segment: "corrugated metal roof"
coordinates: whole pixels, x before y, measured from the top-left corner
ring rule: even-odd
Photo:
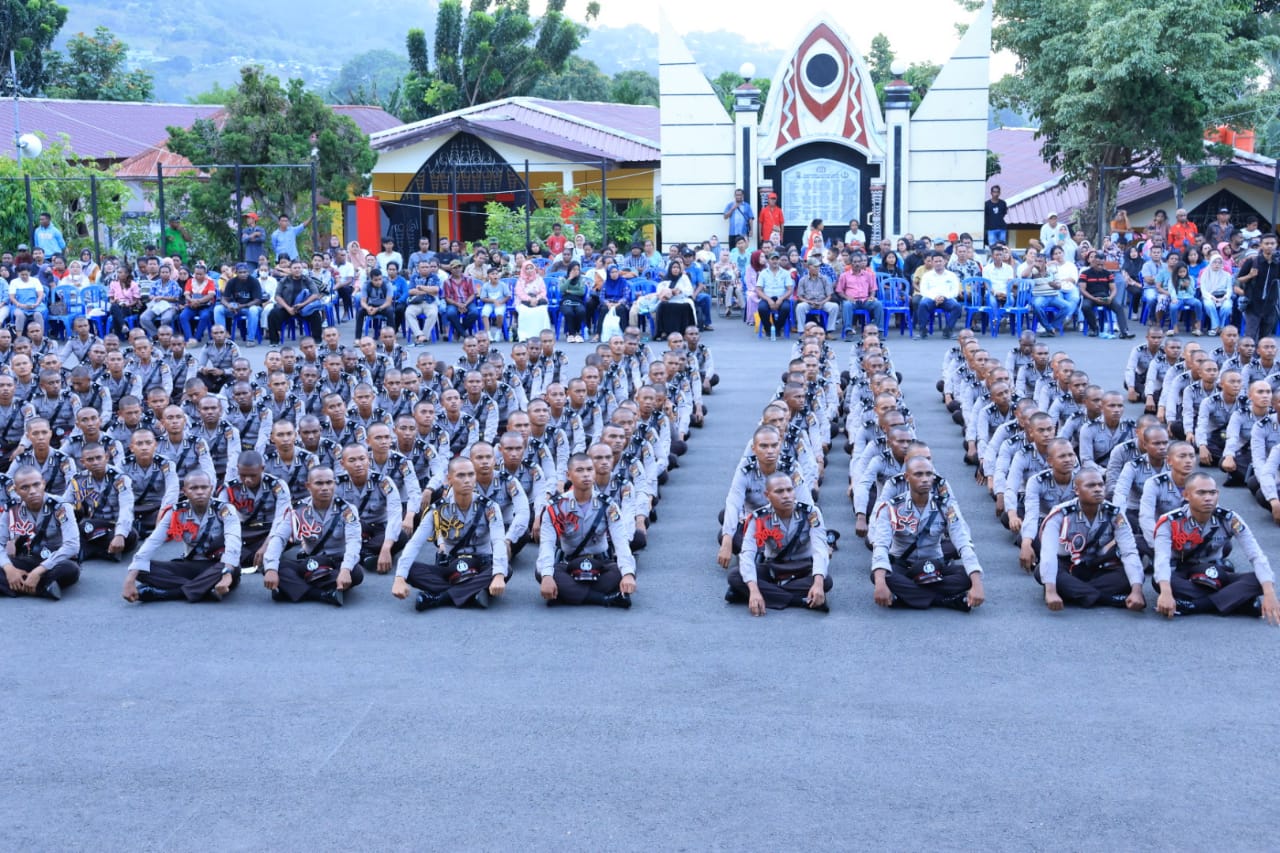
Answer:
[[[200,118],[220,121],[224,114],[223,106],[158,103],[66,100],[49,99],[21,99],[18,105],[22,132],[39,132],[50,140],[57,140],[60,134],[67,134],[75,154],[88,159],[123,161],[164,144],[169,126],[188,127]],[[359,105],[334,105],[334,112],[351,117],[366,135],[398,126],[399,119],[378,107]],[[0,139],[13,139],[13,114],[7,103],[0,111]],[[6,157],[14,157],[12,145],[3,148]]]
[[[158,163],[162,163],[167,175],[190,169],[191,164],[188,159],[165,148],[152,148],[144,151],[119,163],[116,168],[115,177],[125,179],[155,178]]]
[[[1000,157],[1001,172],[988,181],[988,187],[998,183],[1002,189],[1002,196],[1009,205],[1006,221],[1011,227],[1038,225],[1047,220],[1049,213],[1056,212],[1063,221],[1069,220],[1076,210],[1084,207],[1088,200],[1088,188],[1082,183],[1063,185],[1059,174],[1052,171],[1040,156],[1041,141],[1035,138],[1035,129],[1000,128],[988,132],[988,148]],[[1154,179],[1131,178],[1121,183],[1113,205],[1119,207],[1133,206],[1138,201],[1170,190],[1173,184],[1167,177]],[[1229,165],[1234,169],[1248,171],[1268,180],[1273,176],[1274,160],[1238,150]],[[1195,173],[1195,168],[1183,168],[1184,177],[1189,178]]]
[[[61,134],[66,134],[74,151],[81,157],[98,160],[123,160],[155,146],[158,140],[167,139],[167,126],[189,126],[198,119],[211,117],[220,110],[221,106],[211,105],[36,99],[24,99],[19,102],[20,127],[23,133],[38,132],[49,140],[57,140]],[[0,111],[0,139],[13,139],[13,112],[7,103]],[[3,147],[5,157],[14,157],[13,146]]]
[[[588,160],[604,159],[613,163],[660,161],[660,120],[658,108],[654,107],[570,101],[562,102],[528,98],[510,98],[460,110],[371,135],[371,143],[375,150],[390,151],[433,137],[462,130],[481,136],[496,136]]]

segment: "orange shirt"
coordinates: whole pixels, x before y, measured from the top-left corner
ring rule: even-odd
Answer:
[[[771,239],[774,230],[781,232],[785,221],[784,211],[777,205],[771,206],[766,204],[760,211],[759,218],[762,239]]]
[[[1194,222],[1189,221],[1183,222],[1174,222],[1169,228],[1168,235],[1169,247],[1183,254],[1191,247],[1197,244],[1198,229]]]

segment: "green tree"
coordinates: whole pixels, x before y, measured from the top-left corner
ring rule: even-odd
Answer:
[[[90,36],[79,32],[68,41],[65,55],[55,53],[50,55],[46,72],[45,94],[50,97],[84,100],[125,101],[145,101],[153,98],[154,88],[152,75],[142,70],[128,68],[128,46],[104,26],[98,26]]]
[[[889,39],[884,33],[876,33],[871,42],[869,55],[865,59],[873,82],[878,88],[892,79],[891,67],[896,54],[892,49]]]
[[[422,118],[497,99],[529,94],[543,76],[563,70],[568,59],[578,47],[587,29],[564,14],[565,0],[548,0],[545,14],[537,19],[531,17],[528,0],[472,0],[465,13],[461,0],[442,0],[438,10],[433,50],[434,68],[426,67],[425,38],[411,30],[409,36],[409,57],[411,70],[404,87],[408,106]],[[593,0],[587,6],[586,20],[593,20],[599,13],[599,4]]]
[[[610,99],[610,78],[601,71],[595,62],[575,55],[569,57],[563,69],[557,73],[550,74],[540,80],[530,92],[532,96],[554,100],[605,101]]]
[[[1019,58],[1019,74],[1006,77],[994,88],[996,102],[1028,113],[1038,120],[1042,157],[1069,181],[1084,181],[1089,193],[1086,220],[1097,222],[1107,214],[1098,196],[1100,176],[1105,182],[1105,198],[1113,198],[1117,183],[1131,176],[1151,177],[1178,162],[1197,163],[1206,160],[1204,130],[1224,123],[1236,127],[1254,127],[1276,112],[1277,93],[1263,91],[1258,80],[1263,54],[1277,49],[1277,37],[1260,34],[1252,0],[1158,0],[1137,6],[1096,1],[1064,6],[1036,0],[996,0],[993,44]]]
[[[387,107],[390,100],[398,95],[402,78],[409,72],[409,64],[405,56],[388,49],[374,49],[358,54],[345,62],[325,96],[330,103],[347,104],[368,104]]]
[[[315,157],[319,192],[324,198],[342,200],[364,191],[376,159],[367,138],[350,118],[333,113],[317,93],[306,91],[301,80],[290,80],[287,86],[255,65],[242,68],[240,82],[227,102],[224,122],[198,121],[189,128],[168,127],[170,149],[196,164],[224,164],[259,165],[308,164]],[[307,168],[241,168],[241,189],[255,210],[269,217],[283,213],[301,221],[309,216],[310,174]],[[211,233],[218,242],[232,238],[239,223],[234,207],[235,169],[214,169],[205,181],[194,181],[184,188],[181,209],[211,225]]]
[[[615,74],[610,85],[609,98],[612,102],[622,104],[657,106],[659,101],[659,82],[656,77],[643,70],[624,70]]]
[[[710,81],[713,89],[719,97],[726,111],[731,115],[733,114],[734,96],[734,91],[743,81],[741,75],[734,71],[723,71]],[[760,111],[762,115],[769,94],[771,82],[770,78],[754,78],[750,81],[760,92]]]
[[[43,91],[46,80],[45,55],[67,19],[68,9],[51,0],[0,0],[0,60],[4,65],[0,75],[0,94],[12,96],[12,87],[7,81],[9,56],[12,51],[16,59],[19,93],[24,96],[34,96]]]
[[[208,90],[187,97],[187,102],[191,104],[206,105],[224,105],[230,101],[235,92],[235,87],[225,87],[215,81]]]
[[[66,238],[69,252],[75,253],[87,246],[92,246],[94,221],[91,203],[91,177],[97,182],[97,222],[104,227],[114,227],[121,221],[130,192],[123,182],[76,154],[64,134],[59,140],[45,140],[45,149],[41,156],[24,158],[20,168],[15,159],[0,156],[0,245],[11,246],[31,242],[31,233],[27,231],[27,215],[23,174],[31,177],[33,215],[47,210]]]

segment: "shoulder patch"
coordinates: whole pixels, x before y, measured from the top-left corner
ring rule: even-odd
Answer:
[[[65,523],[68,519],[68,514],[66,506],[60,503],[59,504],[54,511],[54,519],[60,523]]]
[[[620,520],[621,514],[617,504],[614,502],[610,501],[607,506],[607,517],[609,521],[616,522]]]
[[[485,518],[489,523],[493,523],[498,517],[498,510],[491,501],[485,504]]]
[[[234,508],[229,503],[220,503],[218,509],[218,513],[221,518],[228,518],[234,512]]]
[[[347,523],[357,523],[358,521],[355,510],[350,506],[348,505],[343,507],[343,520]]]

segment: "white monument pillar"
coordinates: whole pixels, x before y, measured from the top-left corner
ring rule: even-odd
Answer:
[[[751,79],[755,72],[754,66],[745,62],[740,71],[745,81],[734,90],[734,181],[743,191],[746,202],[759,214],[758,185],[759,181],[758,118],[760,106],[760,90],[752,84]],[[752,232],[748,237],[748,248],[757,247],[758,222],[752,222]]]
[[[907,69],[901,60],[896,60],[891,68],[894,78],[885,88],[885,116],[887,128],[886,150],[885,189],[883,211],[883,235],[894,240],[908,230],[908,215],[910,210],[909,187],[909,171],[911,146],[910,129],[911,86],[901,78]]]

